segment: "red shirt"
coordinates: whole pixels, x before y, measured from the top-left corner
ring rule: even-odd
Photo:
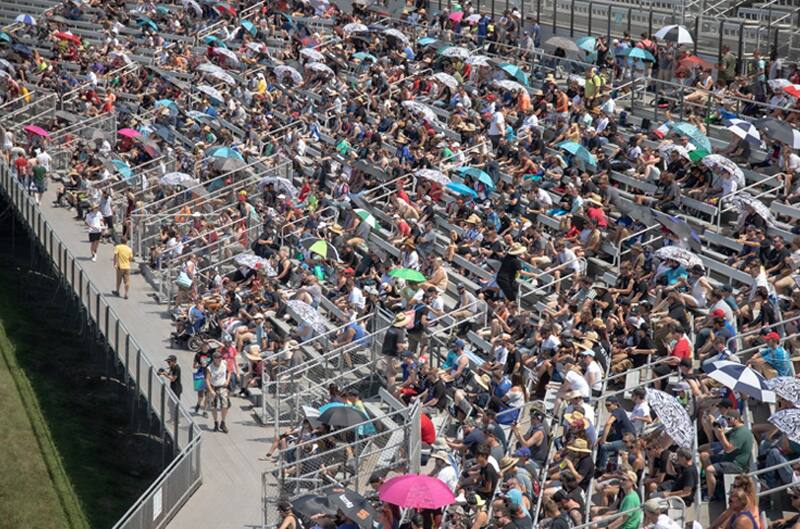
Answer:
[[[677,341],[670,354],[672,357],[676,357],[682,359],[691,359],[692,355],[692,347],[690,342],[688,338],[684,335]]]
[[[591,219],[597,222],[598,227],[603,228],[607,228],[608,222],[606,217],[602,208],[598,207],[594,207],[590,206],[587,212],[587,216]]]
[[[436,434],[435,427],[433,423],[427,414],[421,414],[420,417],[421,425],[420,423],[421,438],[422,442],[429,445],[433,445],[436,439]]]

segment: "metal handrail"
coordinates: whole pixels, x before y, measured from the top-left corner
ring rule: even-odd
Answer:
[[[722,214],[735,209],[735,205],[729,204],[742,193],[763,185],[767,182],[778,179],[778,175],[771,175],[735,191],[735,192],[720,197],[717,206],[717,227],[720,228]],[[755,198],[769,194],[773,189],[769,189],[758,194]],[[727,208],[723,209],[723,203],[727,203],[729,203]]]
[[[773,324],[762,326],[757,329],[752,330],[732,337],[728,339],[726,343],[726,347],[730,347],[730,344],[735,341],[743,338],[749,336],[760,333],[762,329],[766,329],[775,328],[784,325],[791,322],[800,320],[800,315],[787,319],[781,321]]]

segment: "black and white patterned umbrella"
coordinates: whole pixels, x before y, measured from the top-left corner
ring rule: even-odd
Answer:
[[[274,268],[268,260],[251,253],[242,253],[235,256],[234,260],[237,265],[246,267],[256,271],[261,270],[269,277],[274,277],[278,275]]]
[[[666,246],[658,249],[654,254],[658,258],[664,260],[674,260],[681,264],[684,268],[688,269],[698,265],[703,267],[703,261],[696,255],[690,251],[676,246]]]
[[[776,396],[774,391],[769,388],[766,379],[760,374],[748,366],[736,362],[726,361],[717,361],[703,367],[709,377],[717,381],[726,387],[734,391],[764,402],[773,403],[776,401]]]
[[[800,407],[800,378],[787,376],[781,376],[768,380],[768,385],[770,389],[774,391],[777,395],[790,402],[795,406]]]
[[[663,27],[656,32],[654,36],[659,40],[681,44],[693,44],[693,39],[689,31],[685,27],[678,25],[669,25],[664,27]]]
[[[794,408],[790,409],[784,409],[773,414],[768,420],[782,432],[792,441],[800,444],[800,409]]]
[[[772,227],[775,226],[775,219],[768,207],[759,200],[745,192],[733,197],[732,202],[734,206],[740,213],[744,213],[747,211],[747,207],[751,208],[755,213],[764,219],[768,226]]]
[[[729,120],[728,130],[738,137],[753,145],[760,146],[762,142],[760,133],[753,123],[739,119],[731,119]]]
[[[662,423],[667,434],[680,446],[691,449],[693,446],[693,434],[694,430],[691,419],[682,404],[673,396],[665,392],[647,387],[646,392],[646,398],[648,403]]]
[[[294,317],[297,321],[310,324],[315,331],[321,334],[325,333],[327,330],[322,317],[319,312],[305,302],[298,300],[291,300],[287,302],[287,308],[292,312]]]

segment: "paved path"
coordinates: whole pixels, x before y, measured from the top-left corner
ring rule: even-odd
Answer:
[[[236,529],[246,527],[261,526],[261,474],[266,468],[266,463],[260,461],[272,440],[272,429],[259,426],[254,419],[248,401],[234,396],[228,420],[229,434],[214,433],[211,417],[205,419],[200,415],[196,420],[203,431],[202,462],[203,483],[168,525],[169,529],[210,529],[215,528]],[[131,276],[131,294],[128,300],[113,296],[115,273],[112,263],[113,248],[112,244],[101,244],[96,263],[91,262],[87,235],[82,223],[74,219],[74,210],[51,207],[57,185],[53,185],[41,202],[43,215],[78,259],[86,259],[82,264],[90,279],[95,283],[154,364],[160,367],[168,354],[175,354],[182,369],[183,403],[192,411],[196,400],[192,387],[192,353],[186,350],[170,350],[169,339],[172,326],[165,306],[157,304],[151,296],[152,289],[138,272]]]

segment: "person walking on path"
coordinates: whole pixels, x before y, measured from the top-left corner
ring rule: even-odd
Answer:
[[[128,240],[126,236],[121,236],[120,243],[115,246],[113,260],[116,273],[116,288],[112,293],[118,297],[120,294],[120,285],[124,282],[124,298],[128,299],[130,284],[130,278],[131,264],[133,260],[133,254],[132,250],[128,245]]]
[[[206,371],[206,383],[211,401],[211,410],[214,423],[214,432],[220,431],[228,433],[225,421],[230,405],[229,394],[230,374],[226,362],[224,362],[220,352],[214,352],[213,359]],[[218,409],[219,408],[221,417],[218,418]]]
[[[104,227],[104,222],[98,204],[92,203],[90,212],[86,215],[85,222],[88,228],[91,254],[91,261],[96,262],[97,258],[96,256],[102,234]]]

